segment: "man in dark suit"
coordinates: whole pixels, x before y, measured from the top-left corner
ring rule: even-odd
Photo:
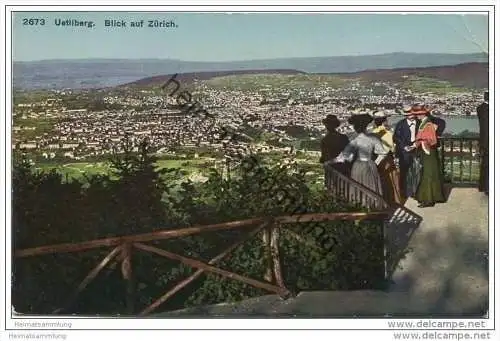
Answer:
[[[436,132],[437,138],[442,137],[442,135],[446,127],[446,123],[444,119],[438,117],[433,115],[429,115],[429,118],[431,122],[437,126]],[[438,139],[438,147],[440,146],[440,142]]]
[[[479,122],[479,148],[481,159],[480,167],[479,186],[479,191],[484,192],[487,196],[489,192],[489,92],[484,92],[484,101],[477,109],[477,114]]]
[[[405,118],[401,120],[396,124],[393,136],[393,141],[395,144],[395,156],[399,163],[400,177],[400,193],[402,193],[406,200],[407,192],[406,180],[409,169],[415,156],[415,151],[414,144],[416,135],[420,122],[412,112],[412,108],[405,109]]]

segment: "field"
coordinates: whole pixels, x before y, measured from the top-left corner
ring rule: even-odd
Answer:
[[[156,162],[157,169],[173,168],[177,168],[183,171],[183,177],[178,180],[189,178],[194,181],[200,181],[208,175],[208,169],[215,167],[221,169],[226,167],[222,160],[208,157],[201,157],[190,159],[161,159]],[[111,168],[109,162],[73,162],[57,165],[53,163],[39,163],[34,167],[39,170],[48,171],[55,168],[68,182],[72,179],[83,180],[85,175],[101,175],[110,174]],[[444,173],[445,181],[449,182],[453,180],[454,183],[472,184],[477,183],[479,176],[479,162],[476,160],[459,160],[455,157],[452,164],[450,159],[446,156]],[[322,186],[323,182],[323,167],[318,161],[318,155],[313,152],[299,152],[296,157],[295,160],[306,174],[306,176],[311,186]],[[278,153],[270,153],[266,155],[266,163],[271,164],[276,164],[283,157]]]
[[[252,90],[286,88],[291,90],[300,88],[329,87],[337,88],[347,84],[348,80],[342,78],[334,75],[315,75],[299,74],[293,75],[271,74],[252,74],[248,75],[233,75],[213,78],[204,82],[207,86],[215,88],[229,88],[235,90]]]
[[[96,162],[92,163],[86,162],[76,162],[72,163],[68,163],[59,165],[55,165],[52,163],[37,163],[34,168],[41,171],[49,171],[52,169],[54,169],[68,179],[82,179],[85,174],[90,176],[95,175],[103,175],[108,173],[110,169],[109,164],[105,162]]]
[[[425,77],[411,76],[402,83],[402,87],[418,93],[423,93],[446,94],[451,92],[454,93],[460,93],[466,90],[463,88],[454,87],[453,85],[446,81],[429,78]]]
[[[291,92],[295,92],[300,89],[305,89],[323,87],[327,87],[339,89],[350,87],[354,82],[359,81],[374,91],[374,81],[370,79],[366,79],[361,76],[355,79],[351,76],[335,75],[309,74],[297,74],[293,75],[275,74],[247,74],[245,75],[236,75],[222,76],[203,81],[206,86],[217,89],[235,90],[244,91],[264,91],[267,89],[285,89]],[[399,77],[397,81],[392,81],[398,84],[402,88],[409,90],[415,93],[427,93],[431,92],[436,94],[459,93],[470,90],[452,85],[450,82],[429,77],[417,76],[410,76],[405,79]],[[381,91],[387,91],[384,86]]]
[[[30,103],[28,104],[39,102],[51,97],[51,92],[45,90],[23,91],[18,91],[14,89],[13,98],[13,103],[17,104],[24,103]]]
[[[33,130],[22,130],[15,133],[15,136],[20,140],[31,140],[46,133],[52,133],[54,124],[58,121],[54,118],[44,117],[34,119],[30,118],[25,119],[19,118],[15,118],[13,124],[17,126],[29,128],[36,128]]]
[[[57,165],[53,163],[37,163],[35,169],[43,171],[48,171],[52,169],[56,169],[60,173],[66,178],[81,179],[85,174],[90,175],[104,175],[109,173],[111,169],[110,162],[71,162],[73,163],[68,163]],[[157,169],[172,168],[179,168],[189,173],[199,172],[209,167],[209,165],[214,165],[216,161],[212,158],[198,158],[196,159],[191,159],[173,160],[163,159],[156,161]]]

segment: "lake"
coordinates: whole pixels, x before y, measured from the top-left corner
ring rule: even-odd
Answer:
[[[479,125],[478,120],[476,116],[467,117],[461,116],[439,116],[446,121],[446,127],[445,132],[453,134],[457,134],[462,132],[466,130],[473,132],[479,133]],[[405,117],[401,115],[393,116],[389,117],[389,123],[392,127],[400,120]]]

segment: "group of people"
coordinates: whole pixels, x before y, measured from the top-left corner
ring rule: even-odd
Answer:
[[[405,118],[396,124],[394,132],[389,128],[385,112],[377,111],[370,114],[365,112],[354,114],[348,119],[348,123],[353,126],[357,136],[349,142],[347,136],[336,131],[341,123],[335,115],[328,115],[323,122],[328,132],[321,142],[321,150],[322,154],[320,160],[325,166],[332,166],[340,172],[351,177],[354,181],[383,196],[388,204],[403,204],[409,196],[418,200],[420,207],[430,207],[445,200],[443,188],[443,176],[440,165],[438,153],[439,142],[438,137],[442,135],[445,128],[445,121],[432,115],[430,109],[422,105],[415,105],[405,110]],[[368,128],[373,122],[373,128]]]

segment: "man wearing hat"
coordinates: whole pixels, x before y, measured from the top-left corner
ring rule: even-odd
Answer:
[[[393,141],[395,145],[395,156],[398,160],[400,172],[400,192],[404,197],[403,199],[407,198],[411,193],[407,193],[407,174],[414,160],[415,154],[415,145],[416,133],[420,123],[416,116],[424,109],[419,106],[413,106],[404,109],[405,118],[401,120],[396,124],[393,137]]]
[[[446,128],[446,121],[443,119],[439,117],[433,115],[432,112],[431,108],[427,106],[423,107],[429,111],[429,113],[427,117],[429,121],[436,125],[436,131],[437,137],[441,138]],[[438,139],[438,143],[436,147],[439,148],[441,144],[439,140],[440,139]]]
[[[323,163],[333,159],[339,155],[349,143],[349,140],[347,136],[338,132],[337,129],[341,124],[339,120],[335,115],[330,114],[322,121],[327,130],[327,134],[321,141],[321,153],[320,162]],[[348,167],[343,164],[336,164],[332,165],[338,170],[344,174],[348,174]]]

